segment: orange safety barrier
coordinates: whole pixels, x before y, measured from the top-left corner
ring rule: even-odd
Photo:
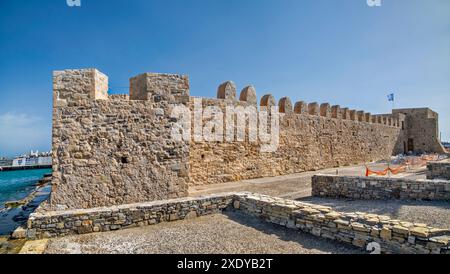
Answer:
[[[381,171],[370,170],[366,165],[366,177],[369,177],[370,175],[385,176],[389,173],[387,172],[389,172],[395,175],[401,173],[406,172],[407,165],[403,165],[396,168],[391,168],[389,167]]]
[[[370,170],[366,165],[366,177],[371,176],[369,175],[373,175],[384,176],[388,174],[389,168],[384,169],[386,170],[380,171]]]
[[[390,173],[395,175],[401,173],[406,172],[408,167],[414,169],[414,168],[426,166],[429,161],[434,161],[439,160],[439,155],[426,155],[428,156],[415,157],[411,157],[407,158],[401,166],[395,168],[391,168],[389,165],[386,169],[380,171],[372,170],[370,170],[366,165],[366,177],[371,176],[369,175],[386,176],[390,171]]]
[[[403,166],[400,166],[396,168],[389,168],[390,172],[395,175],[401,173],[406,172],[406,171],[407,166],[405,165],[401,165]]]

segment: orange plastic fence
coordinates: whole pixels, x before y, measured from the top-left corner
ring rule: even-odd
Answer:
[[[370,170],[366,165],[366,177],[370,176],[371,175],[384,176],[388,174],[389,168],[384,169],[386,170],[380,171]]]
[[[407,166],[405,165],[401,165],[403,166],[400,166],[396,168],[389,168],[390,172],[395,175],[401,173],[406,172],[406,171]]]
[[[381,171],[372,170],[370,169],[366,166],[366,177],[371,176],[369,175],[386,176],[390,171],[390,173],[395,175],[401,173],[406,172],[407,165],[403,165],[396,168],[393,168],[389,167]]]
[[[407,159],[405,160],[405,164],[395,168],[387,167],[386,169],[379,171],[369,169],[366,165],[366,177],[371,176],[369,175],[386,176],[390,171],[390,173],[395,175],[401,173],[406,172],[408,167],[412,168],[415,167],[421,167],[426,166],[429,161],[435,161],[439,159],[439,155],[429,155],[425,156],[417,157]]]

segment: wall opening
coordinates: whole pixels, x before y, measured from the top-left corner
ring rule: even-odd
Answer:
[[[408,151],[412,151],[416,150],[414,148],[414,140],[411,138],[408,139],[408,143],[407,148],[408,146]]]

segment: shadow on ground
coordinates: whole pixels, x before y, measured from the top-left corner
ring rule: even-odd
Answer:
[[[279,225],[270,223],[256,217],[237,211],[224,211],[223,214],[229,219],[240,224],[254,229],[267,235],[275,236],[282,241],[287,242],[293,242],[305,249],[313,251],[318,251],[321,253],[348,254],[368,254],[363,250],[351,245],[317,237],[310,234],[293,229],[286,228]]]

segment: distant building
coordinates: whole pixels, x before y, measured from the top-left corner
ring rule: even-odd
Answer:
[[[0,167],[3,167],[12,166],[13,160],[3,157],[1,157],[0,160]]]
[[[52,158],[51,156],[48,156],[44,157],[38,157],[38,163],[36,164],[40,165],[43,165],[48,166],[52,165]]]
[[[26,164],[26,158],[15,158],[13,161],[12,166],[16,167],[21,166],[25,166]]]
[[[52,161],[51,152],[47,152],[39,153],[38,151],[34,152],[32,151],[28,154],[17,157],[16,158],[12,160],[12,167],[31,166],[50,166],[52,165]]]
[[[446,149],[450,149],[450,142],[442,142],[442,144]]]

